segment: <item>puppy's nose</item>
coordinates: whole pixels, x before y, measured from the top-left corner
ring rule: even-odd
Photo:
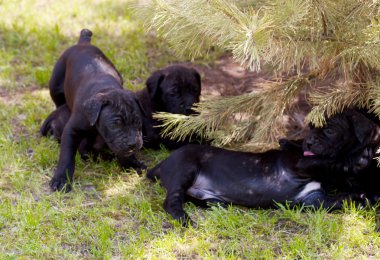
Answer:
[[[135,143],[133,144],[128,144],[126,148],[128,152],[134,151],[136,148],[136,144]]]
[[[305,145],[307,149],[310,149],[314,142],[314,138],[310,138],[306,140]]]
[[[186,115],[192,114],[196,111],[193,110],[191,104],[190,106],[186,106],[185,111]]]

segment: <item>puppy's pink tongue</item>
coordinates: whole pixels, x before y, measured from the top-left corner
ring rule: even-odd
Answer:
[[[307,156],[314,156],[315,154],[313,152],[309,151],[304,151],[304,154],[302,155]]]

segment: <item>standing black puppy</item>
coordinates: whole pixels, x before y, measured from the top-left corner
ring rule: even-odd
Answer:
[[[101,51],[90,43],[92,32],[84,28],[81,32],[78,43],[66,50],[56,62],[49,84],[51,96],[57,107],[66,106],[71,113],[62,133],[59,161],[50,185],[53,190],[70,190],[70,183],[73,178],[75,163],[75,155],[81,141],[85,140],[90,146],[94,144],[96,138],[99,134],[124,167],[129,166],[139,169],[145,167],[133,157],[134,152],[142,147],[141,116],[135,94],[122,88],[122,78],[114,66]]]
[[[201,79],[199,73],[193,69],[178,65],[172,65],[160,70],[155,71],[148,79],[146,82],[146,87],[136,93],[143,113],[143,125],[144,147],[154,148],[158,148],[160,143],[170,150],[181,146],[188,142],[177,142],[160,136],[161,128],[157,127],[160,123],[152,117],[155,112],[167,112],[175,114],[181,114],[188,115],[193,113],[192,108],[193,104],[199,102],[199,99],[201,91]]]
[[[152,117],[155,112],[165,112],[188,115],[192,113],[191,106],[199,101],[201,90],[201,81],[199,73],[193,69],[178,65],[172,65],[160,70],[155,71],[146,82],[146,87],[136,93],[142,117],[142,128],[144,147],[157,149],[161,143],[168,149],[175,149],[189,142],[187,141],[174,141],[160,136],[161,129],[157,126],[161,123]],[[64,101],[64,96],[52,97],[56,104],[60,107],[49,115],[40,128],[40,132],[42,136],[53,135],[59,142],[65,124],[69,117],[70,113],[66,105],[60,106]],[[86,149],[81,149],[82,156],[87,157],[82,153],[90,152],[97,155],[102,150],[106,150],[104,143],[97,142],[92,148]],[[92,146],[87,142],[88,146]]]

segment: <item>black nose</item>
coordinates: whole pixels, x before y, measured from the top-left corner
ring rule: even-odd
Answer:
[[[137,146],[136,145],[135,143],[131,144],[128,144],[127,147],[129,149],[133,149]]]
[[[187,115],[192,114],[196,113],[195,112],[192,108],[191,104],[190,106],[186,106],[185,108],[185,112]]]
[[[305,140],[305,148],[307,148],[309,150],[314,143],[314,138],[312,137]]]

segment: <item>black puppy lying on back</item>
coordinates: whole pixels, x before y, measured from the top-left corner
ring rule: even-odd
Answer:
[[[192,113],[191,106],[199,101],[201,90],[201,81],[199,73],[193,69],[178,65],[172,65],[160,70],[155,71],[146,82],[146,87],[136,93],[142,120],[143,145],[147,148],[159,148],[160,143],[169,149],[173,149],[182,146],[188,142],[177,142],[160,136],[159,122],[153,118],[153,114],[157,112],[167,112],[188,115]],[[67,105],[62,105],[50,114],[45,120],[40,129],[41,136],[53,135],[56,140],[60,141],[64,126],[68,120],[70,115],[70,111]],[[79,151],[84,159],[88,156],[85,154],[90,152],[94,155],[105,155],[100,151],[106,151],[106,144],[98,137],[96,143],[92,143],[88,140],[81,144]]]
[[[62,127],[60,154],[57,168],[51,181],[50,185],[53,190],[70,190],[70,183],[73,177],[76,151],[83,140],[87,140],[89,144],[93,144],[96,137],[100,135],[107,145],[125,167],[134,167],[139,169],[145,166],[134,158],[133,153],[142,147],[141,116],[135,94],[122,88],[122,78],[114,66],[101,51],[90,43],[92,34],[89,30],[83,29],[81,33],[78,43],[65,51],[55,64],[49,84],[51,97],[58,108],[53,114],[64,117],[69,116],[66,123],[62,124],[66,118],[55,125],[51,124],[51,128],[54,134],[61,131],[54,131],[57,126]]]
[[[167,193],[163,208],[175,219],[181,220],[185,225],[189,218],[182,208],[187,195],[196,200],[223,203],[231,203],[251,207],[267,208],[274,206],[275,202],[282,203],[289,202],[303,204],[307,206],[330,208],[340,208],[342,204],[342,197],[331,198],[326,195],[321,185],[320,177],[329,176],[338,172],[344,171],[345,163],[334,164],[341,154],[345,154],[363,143],[368,143],[377,133],[376,127],[372,124],[367,127],[361,128],[359,122],[345,129],[347,135],[357,137],[349,142],[342,142],[342,136],[335,133],[335,123],[331,121],[323,130],[328,134],[324,137],[325,141],[318,144],[319,150],[324,151],[323,156],[306,156],[301,152],[296,152],[291,149],[281,150],[272,150],[262,153],[237,152],[208,146],[196,145],[187,145],[175,151],[166,159],[149,171],[147,177],[153,180],[160,179]],[[354,155],[358,159],[366,154],[362,152]],[[365,120],[359,116],[356,120]]]

